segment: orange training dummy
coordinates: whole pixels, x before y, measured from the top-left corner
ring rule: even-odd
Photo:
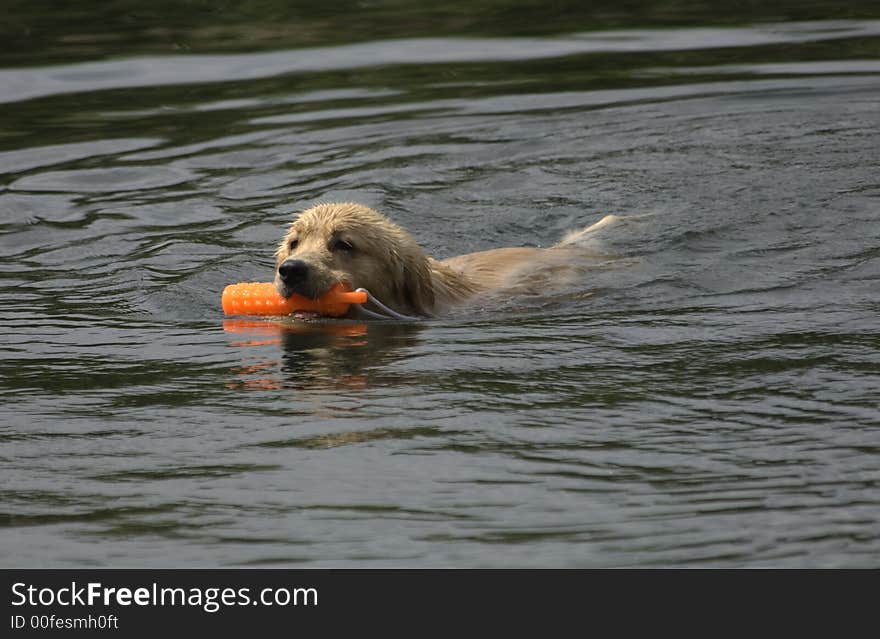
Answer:
[[[279,295],[273,283],[269,282],[261,283],[249,282],[229,285],[222,292],[222,306],[225,314],[273,316],[287,315],[295,311],[306,311],[326,316],[337,317],[345,314],[351,304],[364,304],[367,300],[367,293],[362,291],[353,291],[341,284],[334,285],[328,292],[316,299],[311,299],[294,293],[289,299]]]

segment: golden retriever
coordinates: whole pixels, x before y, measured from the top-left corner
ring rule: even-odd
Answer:
[[[500,248],[439,260],[429,257],[406,231],[369,207],[354,203],[324,203],[305,210],[294,220],[276,252],[275,287],[285,298],[295,293],[316,299],[337,283],[343,282],[352,288],[366,288],[375,299],[402,315],[428,317],[487,290],[508,288],[524,282],[537,271],[556,273],[566,270],[577,258],[577,241],[587,233],[615,220],[614,216],[607,216],[589,228],[570,234],[558,244],[549,248]]]

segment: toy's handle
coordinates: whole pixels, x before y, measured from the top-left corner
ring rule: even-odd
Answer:
[[[364,304],[367,300],[367,293],[359,291],[351,291],[342,284],[335,285],[326,293],[315,300],[295,294],[288,298],[281,297],[272,282],[247,282],[227,286],[223,291],[221,300],[223,309],[226,314],[271,316],[286,315],[298,310],[318,313],[322,315],[334,317],[344,315],[351,304]]]

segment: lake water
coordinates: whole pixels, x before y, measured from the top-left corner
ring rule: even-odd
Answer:
[[[289,16],[263,22],[160,25],[161,16],[93,17],[73,7],[49,20],[21,6],[0,75],[0,566],[146,566],[441,567],[880,566],[880,11],[868,3],[811,3],[802,13],[749,16],[652,12],[552,15],[542,22],[528,11],[456,18],[454,1],[383,25],[383,13],[365,13],[363,32],[342,29],[343,17],[316,12],[302,25]],[[502,246],[546,246],[611,212],[625,219],[592,240],[605,256],[571,289],[488,301],[422,323],[284,322],[222,317],[219,293],[228,282],[272,279],[273,249],[295,210],[329,200],[356,200],[383,210],[437,257]]]

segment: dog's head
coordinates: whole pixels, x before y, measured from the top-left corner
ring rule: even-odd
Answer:
[[[385,304],[404,314],[430,315],[434,305],[434,294],[429,263],[424,253],[408,233],[382,215],[365,206],[352,203],[319,204],[304,211],[296,218],[276,251],[275,285],[280,295],[287,297],[295,293],[314,299],[328,291],[334,284],[342,282],[354,289],[363,287]]]

